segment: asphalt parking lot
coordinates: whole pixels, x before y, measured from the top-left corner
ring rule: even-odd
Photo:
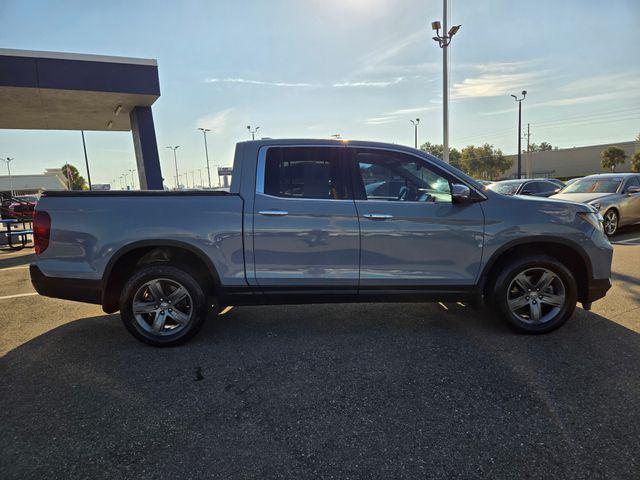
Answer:
[[[516,335],[488,311],[476,311],[457,304],[329,305],[237,308],[220,317],[212,317],[195,340],[179,348],[157,349],[140,344],[126,332],[117,315],[105,315],[99,307],[34,296],[26,268],[34,254],[0,252],[0,467],[1,478],[555,478],[636,478],[640,469],[640,229],[625,232],[616,239],[612,291],[589,312],[580,309],[561,330],[542,336]]]

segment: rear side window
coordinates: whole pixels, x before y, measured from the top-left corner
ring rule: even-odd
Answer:
[[[348,199],[348,194],[340,161],[342,148],[332,147],[270,147],[267,152],[265,166],[264,193],[272,196],[292,198],[321,199]]]
[[[632,187],[640,187],[640,182],[639,178],[634,176],[629,179],[627,183],[626,188]]]

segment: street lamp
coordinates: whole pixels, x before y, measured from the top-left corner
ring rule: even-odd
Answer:
[[[410,120],[410,122],[414,127],[414,148],[418,149],[418,126],[420,122],[420,118],[416,118],[414,122],[414,120]]]
[[[132,190],[135,190],[135,183],[134,172],[136,172],[136,169],[129,169],[128,171],[131,173],[132,177]]]
[[[202,189],[203,185],[202,170],[201,168],[200,168],[198,169],[197,169],[199,173],[200,186]]]
[[[246,127],[252,136],[252,140],[255,140],[255,135],[260,128],[259,126],[252,130],[251,126],[250,125],[246,125],[248,126]]]
[[[436,32],[436,36],[431,38],[439,44],[443,52],[443,160],[449,164],[449,142],[448,119],[448,47],[453,37],[459,30],[462,25],[455,25],[447,32],[447,0],[443,0],[443,20],[442,24],[438,21],[431,22],[431,27]],[[439,35],[441,27],[444,35]]]
[[[522,179],[521,170],[522,165],[521,160],[521,120],[522,102],[525,98],[527,93],[526,89],[521,92],[523,98],[519,98],[515,95],[511,95],[518,104],[518,156],[517,175],[518,179]]]
[[[180,146],[178,145],[176,146],[169,146],[165,147],[173,150],[174,158],[175,171],[176,185],[176,189],[180,188],[179,187],[179,177],[178,173],[177,160],[176,151]]]
[[[209,188],[211,188],[211,179],[208,153],[207,140],[206,133],[212,130],[205,128],[199,128],[197,129],[203,132],[205,149],[207,171]],[[202,184],[202,179],[201,182]]]
[[[11,197],[15,196],[14,193],[12,179],[10,167],[10,162],[14,160],[14,158],[7,157],[5,158],[0,158],[2,160],[6,163],[8,172],[10,187],[10,193]]]

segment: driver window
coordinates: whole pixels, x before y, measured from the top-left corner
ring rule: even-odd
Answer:
[[[401,201],[441,203],[452,203],[450,183],[447,179],[433,171],[427,163],[418,158],[404,154],[380,150],[357,149],[356,154],[356,164],[364,186],[365,195],[367,200]]]

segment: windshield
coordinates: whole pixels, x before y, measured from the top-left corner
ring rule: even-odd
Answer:
[[[561,193],[615,193],[618,189],[622,180],[621,178],[610,178],[588,179],[584,179],[578,180],[566,187]]]
[[[508,195],[514,195],[517,191],[522,182],[498,182],[488,185],[486,188],[501,194]]]

